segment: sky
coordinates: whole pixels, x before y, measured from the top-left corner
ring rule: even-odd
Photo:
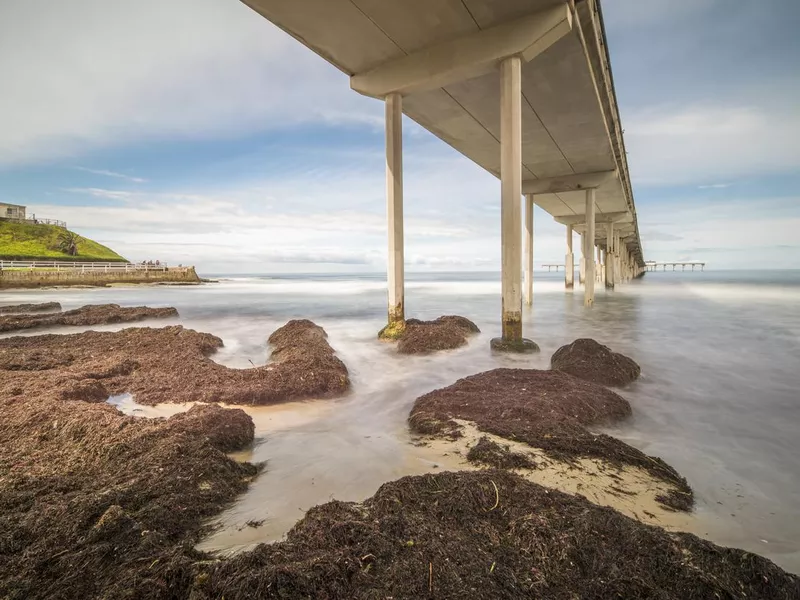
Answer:
[[[71,229],[112,247],[131,260],[156,260],[195,265],[204,273],[381,272],[386,262],[383,103],[351,92],[347,77],[237,0],[140,0],[132,3],[103,0],[0,0],[0,201],[24,204],[39,217],[66,220]],[[800,38],[800,3],[790,0],[603,0],[603,10],[645,257],[649,260],[705,260],[711,268],[800,268]],[[408,119],[404,120],[406,270],[500,270],[499,181]],[[535,263],[564,262],[564,228],[537,207],[535,217]]]

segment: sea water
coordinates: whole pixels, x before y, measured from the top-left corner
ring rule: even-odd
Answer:
[[[488,339],[499,334],[500,278],[495,273],[410,274],[406,284],[406,315],[425,319],[456,313],[474,320],[483,331],[464,348],[423,357],[397,355],[392,346],[378,342],[375,335],[385,322],[386,286],[383,275],[342,275],[220,276],[218,283],[192,287],[150,286],[3,292],[3,303],[60,301],[66,310],[92,302],[177,307],[180,319],[145,323],[154,326],[175,323],[222,337],[225,346],[212,358],[235,369],[265,364],[268,355],[267,336],[290,318],[309,318],[325,328],[331,344],[350,370],[354,389],[344,398],[251,409],[256,425],[256,444],[237,458],[265,463],[265,469],[245,494],[217,520],[218,529],[199,547],[224,552],[246,549],[262,541],[279,540],[310,506],[332,499],[359,501],[373,494],[384,481],[447,467],[432,463],[411,444],[405,421],[415,397],[471,374],[501,366],[547,368],[553,350],[579,337],[591,337],[637,360],[642,368],[641,380],[620,391],[632,404],[634,417],[610,433],[652,455],[660,456],[687,478],[697,497],[695,532],[723,545],[737,546],[765,555],[793,572],[800,570],[800,271],[725,272],[650,273],[609,293],[598,286],[594,309],[584,310],[582,288],[565,292],[562,273],[535,273],[534,306],[523,310],[525,335],[540,344],[541,354],[530,356],[492,355]],[[136,411],[134,399],[117,398],[121,410]],[[97,330],[118,330],[126,325],[92,327]],[[83,328],[57,328],[58,333],[78,332]],[[258,527],[247,527],[246,522],[264,522]]]

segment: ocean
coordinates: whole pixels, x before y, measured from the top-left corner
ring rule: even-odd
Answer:
[[[492,355],[488,339],[499,334],[500,300],[499,273],[446,273],[408,274],[406,288],[406,316],[426,319],[445,314],[460,314],[474,320],[483,332],[462,349],[424,357],[399,356],[375,337],[385,322],[386,288],[384,275],[218,275],[219,282],[195,287],[143,286],[3,292],[3,303],[60,301],[65,310],[92,303],[177,307],[179,320],[145,324],[159,326],[173,322],[222,337],[225,346],[213,360],[238,369],[267,362],[267,335],[291,318],[309,318],[325,328],[330,342],[350,370],[354,390],[345,398],[294,404],[254,412],[258,436],[254,448],[240,457],[266,464],[265,470],[237,502],[218,519],[219,529],[199,547],[228,553],[282,537],[309,507],[332,498],[357,501],[372,495],[384,481],[439,469],[411,444],[404,423],[415,397],[468,375],[501,366],[548,368],[550,355],[560,346],[580,337],[591,337],[635,359],[642,367],[642,379],[619,392],[633,405],[634,418],[608,432],[674,466],[694,488],[697,501],[692,531],[717,543],[746,549],[769,557],[788,571],[800,571],[800,271],[652,272],[609,293],[598,285],[595,306],[587,311],[582,304],[582,288],[566,293],[562,273],[535,273],[534,305],[524,309],[524,332],[541,346],[541,354],[524,356]],[[113,398],[121,409],[142,415],[132,398]],[[246,527],[247,521],[265,521],[261,527]],[[99,330],[121,329],[117,325],[93,327]],[[60,334],[82,329],[58,328]],[[165,415],[177,409],[159,408]]]

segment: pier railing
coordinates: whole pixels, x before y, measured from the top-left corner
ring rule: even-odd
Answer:
[[[544,264],[543,263],[542,268],[547,268],[548,272],[549,272],[553,269],[555,269],[557,273],[559,270],[564,269],[565,271],[565,265],[561,264]]]
[[[154,264],[150,263],[99,262],[46,261],[8,261],[0,260],[0,270],[20,270],[53,271],[92,272],[123,272],[146,271],[167,271],[170,267],[165,263]]]
[[[705,262],[697,261],[665,261],[663,262],[649,261],[645,263],[646,271],[654,272],[659,270],[660,266],[662,271],[667,271],[668,266],[672,267],[671,271],[676,271],[677,267],[681,267],[680,271],[685,271],[686,267],[690,267],[693,272],[695,267],[699,267],[700,271],[704,271]]]

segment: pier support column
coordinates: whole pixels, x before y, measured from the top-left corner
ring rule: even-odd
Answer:
[[[584,302],[584,306],[589,307],[593,306],[594,300],[595,274],[595,266],[593,254],[593,250],[595,241],[595,189],[586,189],[585,213],[586,221],[586,227],[585,240],[586,248]]]
[[[572,225],[566,225],[567,241],[567,252],[565,258],[565,289],[574,289],[574,270],[573,237],[573,229]]]
[[[594,264],[594,280],[598,283],[603,283],[603,249],[599,246],[595,246],[597,253],[597,259]]]
[[[614,279],[614,271],[615,253],[614,246],[613,223],[608,223],[606,226],[606,246],[605,269],[605,287],[608,289],[614,289],[615,282]]]
[[[585,281],[585,257],[587,252],[585,247],[586,237],[584,233],[579,234],[580,246],[581,254],[579,264],[579,284],[583,285]]]
[[[631,264],[631,257],[630,252],[626,245],[625,249],[626,265],[626,281],[630,281],[632,279]]]
[[[404,328],[404,234],[403,211],[403,172],[402,149],[402,95],[393,92],[385,98],[386,165],[386,181],[388,228],[388,326],[390,330]]]
[[[525,303],[530,306],[533,299],[533,245],[534,239],[533,235],[534,219],[534,201],[533,194],[529,194],[525,196],[525,229],[524,233],[525,247],[525,269],[524,273],[525,277],[524,281],[525,287]]]
[[[492,350],[526,352],[538,351],[538,345],[522,337],[522,306],[521,283],[522,262],[521,241],[521,212],[522,180],[521,154],[522,150],[521,135],[521,59],[517,55],[501,60],[500,71],[501,204],[502,337],[491,339]]]

